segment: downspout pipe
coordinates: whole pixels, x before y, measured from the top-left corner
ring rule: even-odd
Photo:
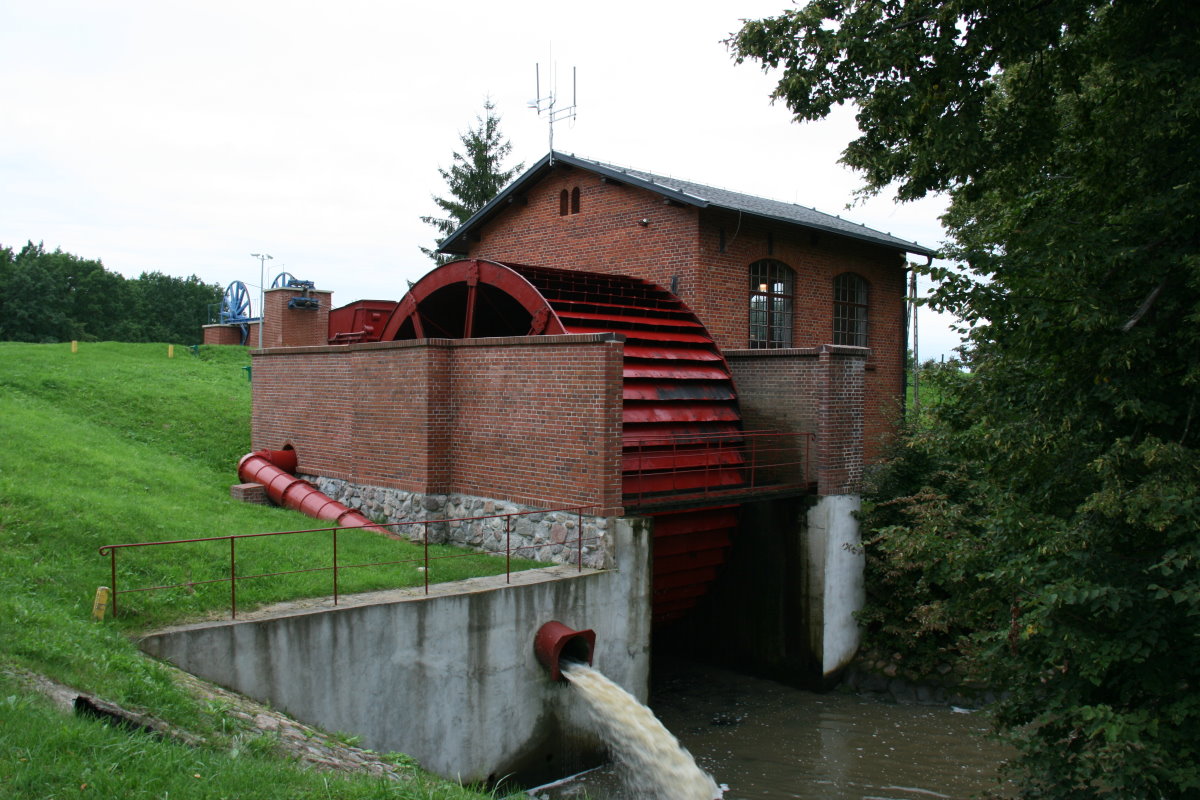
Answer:
[[[320,492],[307,481],[294,475],[298,461],[295,450],[262,450],[244,455],[238,462],[238,475],[242,481],[263,484],[269,498],[278,505],[298,511],[316,519],[332,522],[340,527],[362,528],[389,535],[391,531],[374,523],[365,516]]]

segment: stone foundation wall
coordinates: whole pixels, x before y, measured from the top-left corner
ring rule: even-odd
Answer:
[[[460,494],[421,494],[392,488],[358,485],[340,479],[302,475],[323,493],[377,522],[396,524],[396,532],[418,542],[425,536],[425,524],[411,524],[429,522],[429,542],[441,544],[454,544],[502,554],[510,547],[513,555],[545,563],[576,564],[579,558],[579,527],[582,520],[582,566],[595,569],[612,568],[613,557],[609,532],[609,518],[567,511],[544,511],[514,503]]]

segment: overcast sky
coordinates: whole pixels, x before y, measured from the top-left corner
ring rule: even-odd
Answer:
[[[817,208],[934,248],[943,241],[941,198],[900,205],[885,195],[847,209],[861,180],[836,162],[857,128],[846,109],[821,123],[795,124],[786,108],[768,101],[774,81],[754,64],[735,65],[722,41],[746,19],[778,14],[788,0],[743,0],[738,3],[610,0],[599,5],[527,0],[425,3],[124,0],[3,0],[0,4],[0,92],[6,109],[0,129],[0,244],[19,249],[28,239],[90,259],[130,278],[154,270],[220,284],[242,279],[258,300],[259,262],[250,253],[268,252],[267,283],[282,269],[334,292],[335,306],[366,298],[397,299],[432,265],[417,248],[433,244],[436,233],[418,218],[436,211],[430,196],[446,194],[440,174],[489,95],[495,103],[516,161],[531,165],[549,150],[547,120],[526,107],[535,94],[535,63],[541,65],[543,95],[556,74],[560,106],[569,103],[572,66],[578,70],[578,117],[555,127],[555,148],[575,155]],[[921,356],[937,357],[959,343],[945,321],[926,313],[921,322]]]

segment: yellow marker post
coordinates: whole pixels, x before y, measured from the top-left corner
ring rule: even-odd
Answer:
[[[174,348],[173,344],[169,345],[168,346],[168,358],[173,358],[174,356]]]
[[[102,621],[107,612],[111,595],[111,589],[105,585],[97,588],[92,611],[93,618],[98,621]]]
[[[71,340],[71,353],[78,353],[78,340]]]

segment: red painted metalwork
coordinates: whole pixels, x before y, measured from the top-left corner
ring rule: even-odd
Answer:
[[[651,515],[654,521],[654,576],[652,610],[654,622],[661,624],[675,620],[690,610],[707,591],[724,559],[738,525],[738,504],[664,512]]]
[[[645,494],[634,496],[627,494],[624,499],[627,506],[645,512],[679,505],[688,501],[708,502],[733,499],[741,501],[782,492],[807,492],[816,488],[810,480],[813,435],[809,433],[787,433],[772,431],[741,431],[727,435],[703,434],[694,440],[685,433],[671,437],[668,429],[659,440],[648,439],[625,448],[623,455],[625,472],[640,472],[647,477],[641,484],[648,490]],[[735,468],[740,482],[731,486],[725,481],[713,479],[714,474]],[[729,452],[735,446],[741,450],[736,457]]]
[[[413,285],[383,328],[381,341],[426,338],[462,338],[565,333],[545,298],[530,282],[508,265],[482,260],[453,262],[433,270]]]
[[[384,329],[384,340],[414,338],[419,328],[429,336],[464,337],[469,329],[474,336],[579,333],[615,333],[624,336],[623,493],[639,501],[665,493],[745,486],[743,443],[736,438],[741,426],[732,377],[725,360],[702,324],[678,297],[648,281],[622,276],[471,260],[454,262],[432,271],[414,285]],[[678,469],[650,466],[652,459],[627,457],[633,451],[645,457],[657,451],[675,462],[711,468],[693,473],[703,485],[680,486]]]
[[[723,356],[701,322],[679,298],[659,286],[631,277],[474,260],[454,262],[432,271],[414,285],[384,327],[383,340],[435,337],[449,338],[580,333],[614,333],[624,337],[622,488],[627,508],[693,499],[744,491],[750,484],[745,444],[732,376]],[[694,578],[697,584],[671,593],[669,616],[674,617],[686,593],[695,603],[715,573],[715,565],[682,576],[664,571],[655,555],[655,584]],[[736,514],[721,514],[726,526],[720,547],[706,549],[708,561],[725,549],[736,526]],[[659,620],[668,618],[655,603],[654,616]]]
[[[295,450],[264,450],[242,456],[238,464],[238,474],[243,481],[258,483],[265,487],[269,498],[276,504],[299,511],[317,519],[331,521],[343,527],[367,528],[382,533],[389,533],[386,529],[376,525],[360,513],[330,498],[319,491],[308,482],[291,474],[297,469],[297,457]]]
[[[478,555],[474,551],[442,556],[429,556],[429,521],[413,521],[368,527],[375,536],[381,527],[398,531],[414,525],[422,526],[423,555],[421,559],[412,559],[354,564],[340,563],[338,556],[338,535],[357,528],[325,528],[242,534],[163,541],[126,543],[106,545],[98,549],[99,554],[110,558],[111,607],[114,619],[118,616],[118,595],[172,589],[193,589],[197,586],[219,583],[230,583],[231,617],[236,619],[237,607],[236,585],[238,581],[315,572],[332,572],[332,596],[335,607],[339,599],[338,572],[353,568],[423,564],[425,594],[429,591],[430,563]],[[125,589],[120,589],[118,584],[117,553],[123,550],[141,548],[228,541],[230,557],[228,577],[202,580],[192,580],[185,583]],[[237,572],[236,545],[237,540],[329,532],[331,536],[332,566],[245,575]],[[599,537],[582,537],[582,516],[584,512],[594,513],[597,509],[591,506],[584,506],[441,520],[436,521],[443,524],[470,523],[505,517],[506,531],[511,530],[511,518],[555,512],[577,513],[579,536],[577,540],[579,572],[583,570],[582,555],[584,543],[598,543]],[[530,550],[535,550],[542,545],[530,545],[514,548],[506,540],[505,555],[506,582],[511,578],[511,556]],[[399,532],[394,538],[411,538]]]
[[[338,344],[379,341],[382,335],[384,326],[397,306],[396,301],[362,300],[330,311],[328,325],[328,336],[330,343]]]
[[[595,645],[596,635],[593,630],[573,630],[559,621],[550,621],[541,626],[535,635],[534,648],[537,658],[549,672],[552,680],[562,682],[561,663],[563,658],[581,663],[591,664]]]

